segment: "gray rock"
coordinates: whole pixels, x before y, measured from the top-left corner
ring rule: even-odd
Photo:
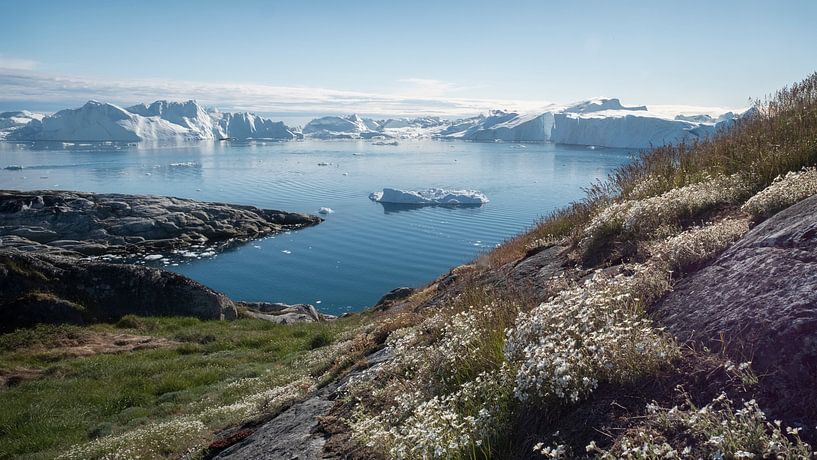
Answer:
[[[53,241],[79,241],[69,247],[71,251],[84,255],[97,255],[103,246],[109,254],[136,254],[150,252],[164,252],[174,249],[183,249],[195,243],[204,243],[210,245],[226,245],[286,230],[290,230],[318,224],[322,220],[316,216],[219,203],[212,203],[169,197],[111,194],[98,194],[62,191],[34,191],[30,192],[0,191],[0,238],[15,236],[48,247],[38,247],[37,251],[49,251]],[[18,249],[27,250],[33,246],[16,240]],[[63,249],[49,252],[65,254]]]
[[[287,409],[268,423],[262,426],[252,435],[241,442],[226,449],[213,458],[218,459],[265,459],[276,460],[287,459],[310,460],[323,458],[323,447],[326,439],[318,432],[319,424],[318,418],[328,413],[334,403],[328,396],[331,392],[328,387],[314,396]]]
[[[289,324],[301,322],[316,322],[335,319],[335,316],[323,314],[317,311],[315,307],[309,304],[296,304],[292,305],[280,303],[256,302],[237,302],[237,307],[243,307],[243,314],[250,317],[282,324]]]
[[[393,289],[381,297],[378,301],[372,308],[377,309],[384,310],[390,307],[395,303],[405,299],[412,295],[417,290],[409,287],[399,287],[394,289]]]
[[[681,340],[703,345],[715,351],[723,351],[736,362],[751,361],[753,370],[762,377],[763,403],[775,416],[811,427],[817,425],[817,195],[784,210],[751,230],[747,235],[708,266],[678,282],[672,293],[656,305],[653,315]]]

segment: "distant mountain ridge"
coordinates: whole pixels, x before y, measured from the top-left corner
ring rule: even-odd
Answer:
[[[617,98],[596,98],[562,106],[552,106],[544,112],[533,113],[493,110],[487,114],[455,120],[448,120],[435,117],[372,119],[353,114],[346,116],[326,116],[314,119],[300,129],[247,112],[231,113],[206,108],[192,100],[180,102],[162,100],[123,108],[114,104],[91,101],[79,108],[62,110],[50,116],[28,112],[7,112],[0,114],[0,139],[24,141],[117,141],[126,142],[182,140],[261,139],[289,140],[307,137],[318,139],[426,138],[469,140],[473,141],[545,142],[618,148],[645,148],[703,139],[732,124],[741,116],[730,112],[723,113],[702,109],[703,113],[683,111],[676,107],[662,110],[641,106],[624,106]]]

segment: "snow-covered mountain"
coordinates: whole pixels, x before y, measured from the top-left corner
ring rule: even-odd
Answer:
[[[23,126],[10,129],[6,136],[8,140],[64,141],[117,141],[122,142],[225,139],[292,139],[301,136],[281,123],[247,113],[223,113],[213,110],[209,111],[194,101],[179,102],[157,101],[149,105],[141,104],[125,108],[113,104],[90,101],[78,109],[67,109],[39,119],[33,118]]]

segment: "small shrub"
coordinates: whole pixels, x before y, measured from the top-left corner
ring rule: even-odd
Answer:
[[[663,262],[670,270],[684,272],[701,265],[724,250],[748,232],[750,223],[744,219],[726,219],[717,223],[699,227],[695,227],[661,241],[650,243],[648,251],[655,259]]]
[[[144,321],[139,317],[135,315],[131,314],[127,314],[122,317],[117,321],[115,325],[117,328],[130,329],[144,329],[145,325]]]
[[[187,331],[183,333],[178,333],[174,336],[174,340],[181,342],[183,342],[195,344],[206,345],[217,341],[217,337],[215,335],[198,331]]]
[[[778,176],[773,183],[752,197],[743,205],[742,210],[750,214],[756,221],[765,219],[773,214],[817,193],[817,168],[812,167],[796,172],[790,171],[784,176]]]
[[[731,176],[720,176],[708,179],[701,182],[670,190],[660,195],[636,200],[626,200],[614,202],[601,209],[584,229],[582,239],[579,244],[584,260],[591,259],[601,246],[620,239],[644,240],[653,237],[657,230],[668,225],[681,225],[721,206],[738,203],[751,194],[748,184],[741,175],[736,174]]]
[[[312,350],[330,345],[332,342],[332,337],[328,333],[324,332],[320,332],[311,338],[309,345],[309,349]]]
[[[200,421],[190,418],[180,417],[168,422],[150,424],[119,435],[106,436],[72,448],[58,458],[65,459],[97,459],[112,458],[149,459],[166,457],[185,449],[192,445],[204,446],[204,441],[207,430],[205,425]]]
[[[810,445],[800,440],[798,428],[782,428],[780,421],[769,423],[755,400],[744,402],[742,408],[735,410],[733,402],[723,393],[710,403],[700,408],[695,406],[687,395],[685,407],[665,409],[653,404],[647,406],[647,423],[629,431],[615,442],[610,450],[599,449],[594,442],[587,446],[587,451],[602,459],[651,459],[656,458],[675,459],[722,458],[742,459],[757,458],[808,459],[815,455]]]
[[[576,402],[592,392],[600,381],[627,382],[649,373],[665,365],[679,354],[677,345],[671,337],[652,327],[651,321],[641,317],[643,307],[650,304],[670,288],[666,272],[654,266],[633,265],[628,267],[631,274],[622,273],[612,277],[601,271],[584,284],[564,291],[551,300],[518,317],[515,326],[508,330],[505,351],[506,358],[518,367],[516,378],[515,396],[522,401],[534,400],[546,404],[553,401]]]

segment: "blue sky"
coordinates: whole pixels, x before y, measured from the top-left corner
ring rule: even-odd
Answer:
[[[461,114],[491,107],[533,109],[549,102],[563,103],[595,96],[619,97],[628,104],[675,104],[732,107],[746,106],[749,97],[758,97],[817,71],[817,1],[690,1],[680,2],[658,1],[297,1],[49,1],[5,2],[0,20],[0,109],[24,108],[54,110],[93,98],[124,104],[158,99],[195,99],[228,109],[245,109],[268,113],[364,112]]]

